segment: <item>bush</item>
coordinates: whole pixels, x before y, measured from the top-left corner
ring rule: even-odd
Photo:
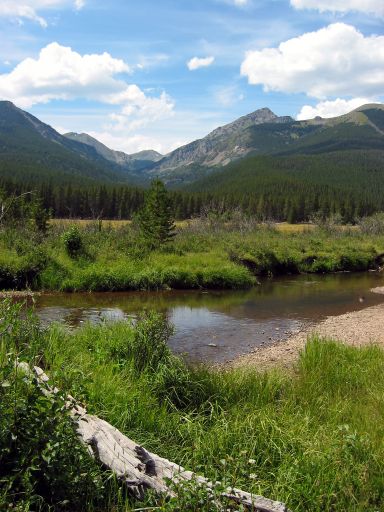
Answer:
[[[369,217],[365,217],[361,219],[359,225],[362,232],[366,234],[375,235],[384,235],[384,213],[380,212],[373,215]]]
[[[83,253],[84,248],[81,234],[77,226],[71,226],[62,236],[62,237],[67,254],[72,258],[75,258],[79,256]]]
[[[2,334],[0,349],[0,509],[10,508],[20,510],[46,511],[54,509],[77,511],[88,510],[88,504],[101,502],[104,495],[102,472],[79,441],[72,422],[65,408],[65,399],[58,395],[44,395],[35,378],[14,364],[16,360],[35,361],[39,354],[36,350],[44,337],[34,316],[28,313],[26,318],[21,319],[22,305],[4,301],[0,305],[0,330]]]

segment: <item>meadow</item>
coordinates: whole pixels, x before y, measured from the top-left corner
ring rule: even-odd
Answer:
[[[198,219],[182,223],[176,227],[176,233],[172,241],[155,250],[149,248],[134,224],[126,222],[90,222],[58,221],[52,222],[46,233],[38,232],[27,225],[5,226],[0,230],[0,289],[23,289],[69,291],[108,291],[211,288],[216,289],[231,289],[251,287],[257,283],[257,277],[304,273],[322,273],[344,271],[361,271],[377,268],[381,265],[384,251],[384,235],[365,231],[356,226],[350,227],[302,225],[296,226],[286,224],[276,225],[259,224],[251,219],[241,217],[226,221],[218,219]],[[73,251],[69,246],[71,236],[75,238],[76,247]]]
[[[155,510],[218,511],[203,493],[192,487],[179,492],[179,496],[168,502],[151,495],[141,504],[129,499],[110,474],[97,465],[79,444],[59,396],[52,400],[42,395],[15,367],[15,359],[41,366],[50,376],[52,384],[86,404],[89,411],[107,420],[148,449],[212,479],[284,502],[294,511],[373,512],[384,508],[383,446],[384,382],[384,351],[377,347],[351,348],[330,340],[310,339],[292,372],[235,369],[217,370],[201,367],[189,367],[167,349],[167,339],[173,329],[161,315],[148,313],[134,325],[127,322],[84,327],[71,333],[54,324],[46,330],[41,329],[32,314],[20,317],[21,306],[4,301],[1,305],[0,381],[0,508],[23,511],[68,510],[120,511]]]

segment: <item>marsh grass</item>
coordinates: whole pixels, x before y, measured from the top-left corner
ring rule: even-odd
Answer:
[[[223,288],[235,289],[246,288],[257,284],[257,276],[303,273],[325,273],[341,271],[361,271],[377,268],[381,265],[384,251],[384,236],[364,233],[360,230],[334,227],[330,230],[317,227],[302,231],[282,232],[273,226],[259,225],[251,222],[230,224],[224,222],[212,224],[205,221],[193,221],[179,228],[173,241],[157,251],[150,250],[133,225],[127,224],[117,227],[107,224],[100,231],[98,225],[92,224],[77,227],[83,249],[75,258],[66,253],[65,234],[71,229],[69,224],[54,224],[45,236],[19,227],[14,229],[8,228],[0,232],[0,289],[22,289],[28,287],[45,290],[80,291],[106,291]]]
[[[204,366],[188,367],[168,349],[167,340],[172,329],[162,315],[150,313],[144,316],[135,324],[124,322],[95,326],[87,325],[71,333],[56,325],[42,332],[31,317],[28,321],[11,320],[15,327],[2,342],[1,381],[10,379],[4,377],[7,357],[15,350],[19,358],[43,366],[55,385],[86,403],[88,410],[104,418],[148,449],[212,479],[285,502],[295,511],[376,511],[384,508],[383,435],[384,431],[384,351],[378,347],[352,348],[330,340],[310,338],[295,368],[289,374],[278,371],[259,372],[252,369],[215,370]],[[153,497],[148,497],[147,506],[156,505],[161,510],[180,510],[181,504],[189,503],[187,510],[214,510],[195,489],[183,489],[181,498],[167,503]],[[72,506],[72,510],[97,509],[98,492],[103,492],[111,510],[133,510],[139,506],[126,501],[118,487],[104,487],[89,493],[89,509]],[[2,434],[7,431],[7,422],[2,415]],[[30,499],[37,488],[33,487],[28,491]],[[0,487],[4,496],[4,476]],[[3,398],[10,388],[4,387]],[[17,400],[25,400],[19,393]],[[19,471],[30,471],[25,467]]]

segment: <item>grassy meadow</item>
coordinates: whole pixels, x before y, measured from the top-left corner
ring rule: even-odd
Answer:
[[[1,327],[4,332],[0,344],[0,508],[24,511],[51,510],[87,510],[102,511],[173,510],[212,511],[219,510],[194,488],[182,490],[176,499],[166,502],[151,495],[141,504],[129,500],[107,472],[94,463],[78,443],[58,397],[52,402],[15,370],[14,358],[39,365],[50,375],[53,384],[85,403],[89,411],[102,417],[148,449],[212,479],[284,502],[294,511],[372,512],[384,509],[384,450],[382,441],[384,432],[384,351],[377,347],[351,348],[330,340],[310,339],[292,373],[276,371],[260,372],[250,369],[215,370],[202,367],[188,367],[167,348],[167,339],[173,329],[159,314],[146,314],[136,325],[126,322],[84,327],[71,333],[54,325],[43,332],[32,315],[20,320],[20,308],[6,301],[1,304]]]
[[[293,227],[287,224],[275,225],[258,224],[249,219],[240,218],[228,222],[203,219],[185,222],[176,227],[176,234],[172,241],[157,250],[150,250],[133,224],[128,222],[89,222],[53,221],[44,235],[27,226],[5,226],[0,232],[0,289],[23,289],[73,291],[108,291],[209,288],[214,289],[226,288],[230,289],[245,288],[256,285],[258,276],[303,273],[322,273],[342,271],[361,271],[376,268],[380,265],[384,248],[384,235],[371,234],[354,227],[300,225]],[[66,249],[65,238],[74,228],[80,241],[80,247],[73,255]]]

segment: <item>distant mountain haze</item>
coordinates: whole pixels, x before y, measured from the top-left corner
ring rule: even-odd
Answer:
[[[71,140],[77,141],[90,146],[94,148],[97,153],[104,158],[120,166],[129,168],[133,162],[143,162],[143,167],[145,167],[144,163],[147,163],[147,167],[149,162],[156,162],[162,159],[163,155],[153,150],[145,150],[129,155],[121,151],[114,151],[103,144],[96,139],[85,133],[78,134],[78,133],[71,132],[63,135]]]

